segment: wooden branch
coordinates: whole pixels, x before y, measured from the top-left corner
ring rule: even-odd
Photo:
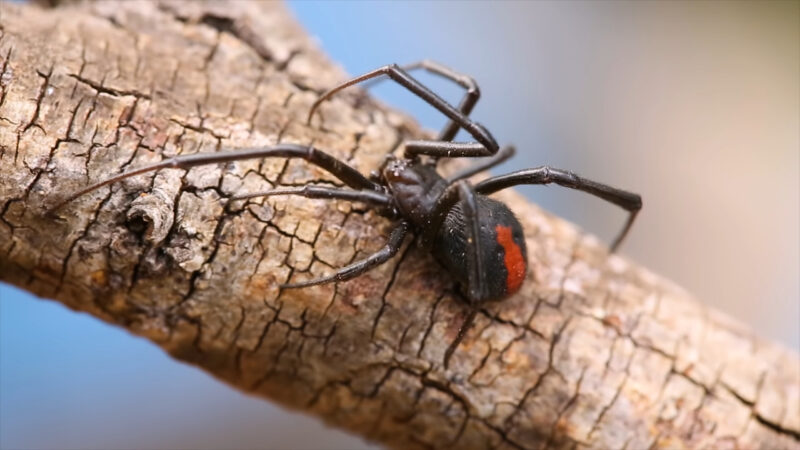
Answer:
[[[546,214],[511,192],[500,196],[522,219],[528,238],[530,273],[522,291],[511,299],[486,306],[445,371],[441,359],[466,313],[452,281],[428,254],[407,242],[402,254],[380,268],[347,283],[280,292],[278,283],[327,273],[382,246],[390,224],[361,206],[340,202],[291,198],[228,202],[230,195],[285,184],[333,181],[330,176],[299,161],[250,161],[140,176],[86,196],[60,210],[56,221],[42,213],[66,194],[107,175],[173,155],[286,142],[316,145],[350,161],[366,174],[406,139],[423,134],[411,120],[374,102],[355,88],[322,105],[321,118],[306,127],[304,117],[318,93],[344,77],[277,3],[101,2],[42,9],[29,5],[3,4],[0,15],[0,279],[150,338],[175,357],[197,365],[239,389],[309,413],[394,448],[533,448],[552,447],[641,448],[800,448],[800,365],[797,354],[755,336],[745,327],[699,304],[680,288],[619,256],[609,256],[604,245],[562,220]]]

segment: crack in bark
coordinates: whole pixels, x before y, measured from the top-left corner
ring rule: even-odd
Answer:
[[[739,401],[750,408],[751,416],[762,425],[774,431],[779,434],[783,434],[791,438],[800,443],[800,431],[790,429],[783,427],[779,424],[773,422],[762,416],[755,411],[755,402],[743,398],[737,391],[720,382],[719,386],[731,394]]]
[[[4,106],[8,87],[13,79],[13,73],[9,71],[9,64],[12,56],[13,46],[10,46],[7,51],[3,61],[2,67],[0,67],[0,110]],[[0,152],[0,159],[4,155]],[[6,119],[2,119],[10,123],[12,123]]]
[[[82,83],[87,85],[99,93],[117,97],[130,96],[139,99],[151,100],[152,99],[151,95],[134,90],[121,90],[105,86],[104,87],[102,82],[98,83],[82,76],[80,74],[83,68],[81,70],[78,74],[68,74],[66,75]]]
[[[401,250],[399,258],[396,255],[395,258],[398,258],[395,266],[390,275],[389,280],[384,289],[380,297],[381,299],[381,305],[373,322],[370,336],[371,340],[375,341],[375,335],[378,325],[386,307],[387,306],[386,297],[394,284],[398,273],[407,256],[410,252],[416,239],[412,239],[412,241],[407,245],[405,249]]]
[[[47,73],[44,73],[37,71],[37,75],[42,78],[42,82],[35,99],[35,108],[31,118],[28,123],[23,126],[22,127],[20,134],[25,133],[32,127],[36,127],[46,135],[47,134],[43,127],[38,122],[38,120],[42,102],[47,93],[50,81],[50,78],[53,72],[53,67],[52,64]]]

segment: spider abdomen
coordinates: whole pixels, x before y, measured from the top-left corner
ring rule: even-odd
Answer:
[[[469,246],[477,245],[477,255],[480,271],[478,275],[482,280],[482,289],[478,298],[469,298],[473,302],[480,302],[505,298],[519,290],[527,273],[527,255],[523,230],[517,219],[505,204],[487,197],[476,195],[478,209],[479,237],[475,243],[469,241],[470,225],[464,216],[462,203],[457,203],[449,212],[435,239],[433,253],[441,263],[467,291],[472,271],[470,265],[475,263],[469,256]]]

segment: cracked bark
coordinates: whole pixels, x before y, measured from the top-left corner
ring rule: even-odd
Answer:
[[[1,4],[0,14],[0,279],[152,339],[176,358],[197,365],[239,389],[315,415],[388,446],[405,448],[682,447],[800,448],[800,365],[797,354],[755,336],[746,327],[701,305],[675,285],[618,256],[611,256],[597,239],[525,202],[511,191],[500,195],[520,217],[528,237],[531,273],[518,296],[485,307],[445,371],[441,358],[465,314],[452,282],[429,256],[408,241],[401,254],[380,268],[347,283],[281,292],[278,283],[326,273],[381,247],[390,224],[357,204],[283,197],[229,204],[230,195],[281,184],[334,183],[334,178],[299,161],[266,160],[161,172],[131,179],[79,199],[62,210],[57,222],[43,217],[43,211],[65,194],[108,174],[173,155],[282,142],[311,143],[349,161],[366,174],[406,139],[423,134],[411,120],[374,102],[358,90],[349,90],[324,105],[310,128],[303,118],[319,92],[344,77],[279,5],[255,3],[98,3],[45,10],[27,5]]]

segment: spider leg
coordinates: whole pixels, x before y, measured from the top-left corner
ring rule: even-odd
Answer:
[[[409,229],[409,223],[404,221],[398,224],[392,231],[384,247],[366,258],[342,268],[333,274],[312,280],[294,283],[281,284],[280,288],[299,288],[323,284],[331,282],[348,280],[358,276],[387,261],[391,258],[398,252]]]
[[[468,249],[465,256],[465,262],[469,270],[468,277],[470,284],[468,288],[468,296],[470,300],[484,298],[484,273],[482,269],[482,262],[477,252],[481,248],[480,237],[480,219],[475,189],[464,179],[448,186],[445,190],[437,199],[427,224],[422,230],[420,237],[421,246],[428,248],[431,246],[447,215],[455,204],[459,201],[463,203],[462,210],[464,221],[468,226]]]
[[[478,173],[489,169],[507,160],[515,155],[516,151],[515,147],[511,145],[503,146],[494,156],[485,159],[476,163],[470,167],[456,173],[447,178],[447,182],[450,183],[463,179],[468,178]]]
[[[186,169],[196,166],[218,163],[225,163],[241,160],[276,157],[291,158],[301,158],[326,170],[354,189],[373,190],[380,190],[380,185],[368,179],[346,163],[324,152],[313,147],[294,144],[279,144],[272,146],[257,148],[245,148],[222,152],[189,154],[176,156],[156,163],[136,168],[108,178],[89,186],[74,193],[51,208],[51,212],[81,196],[99,188],[128,178],[137,175],[166,168],[175,168]]]
[[[484,298],[484,288],[485,284],[483,278],[486,275],[482,268],[482,261],[479,255],[479,249],[482,249],[480,238],[480,221],[476,195],[471,185],[464,180],[457,182],[458,195],[463,205],[462,211],[468,228],[467,248],[465,257],[468,270],[468,296],[471,302]]]
[[[486,274],[483,269],[479,251],[481,247],[480,234],[480,220],[476,194],[471,185],[467,182],[462,180],[455,184],[458,194],[463,206],[464,221],[467,225],[468,233],[465,261],[468,271],[468,278],[467,295],[470,307],[470,312],[460,328],[457,336],[445,352],[444,365],[446,369],[451,356],[461,342],[471,326],[477,313],[477,304],[481,299],[485,298]]]
[[[257,197],[266,197],[280,195],[296,195],[308,198],[335,199],[339,199],[351,201],[356,201],[372,205],[383,206],[390,206],[392,202],[391,197],[386,193],[370,190],[351,190],[322,186],[309,185],[296,187],[280,188],[238,195],[231,198],[231,200],[239,200]]]
[[[453,142],[429,140],[414,140],[405,142],[404,156],[407,158],[413,158],[419,155],[429,155],[437,158],[446,157],[486,157],[494,155],[499,148],[489,151],[482,143],[476,142]]]
[[[464,115],[469,116],[480,97],[480,90],[476,81],[471,77],[453,70],[435,61],[429,60],[424,60],[401,66],[401,70],[410,71],[418,69],[422,69],[434,74],[440,76],[456,83],[465,89],[466,93],[459,104],[458,108]],[[437,140],[444,141],[451,141],[455,136],[459,129],[458,124],[451,120],[444,127],[437,138]]]
[[[430,248],[437,234],[444,222],[448,213],[460,198],[459,185],[462,181],[449,185],[441,195],[436,199],[435,204],[431,212],[427,225],[421,230],[420,239],[420,245],[426,248]]]
[[[473,306],[459,329],[457,336],[448,347],[444,356],[444,368],[447,369],[449,365],[449,360],[456,349],[460,344],[468,331],[471,327],[478,312],[478,308]]]
[[[509,187],[521,184],[544,184],[555,183],[565,187],[582,191],[598,197],[621,207],[630,213],[629,217],[622,230],[611,245],[611,252],[615,251],[628,233],[642,205],[641,197],[637,194],[633,193],[580,177],[571,172],[544,166],[536,168],[527,169],[487,179],[475,185],[475,191],[480,194],[487,195]]]
[[[474,144],[463,144],[470,146],[461,148],[462,151],[468,149],[467,153],[460,155],[451,155],[452,149],[435,144],[453,143],[437,141],[413,141],[406,144],[406,156],[425,154],[436,157],[449,156],[490,156],[496,153],[499,147],[492,135],[487,129],[478,123],[473,121],[464,113],[451,105],[397,65],[392,63],[342,83],[323,94],[312,106],[309,112],[307,123],[309,121],[320,104],[342,89],[382,75],[386,75],[438,110],[452,121],[455,125],[455,130],[461,127],[479,142]],[[443,132],[450,130],[448,125]]]

